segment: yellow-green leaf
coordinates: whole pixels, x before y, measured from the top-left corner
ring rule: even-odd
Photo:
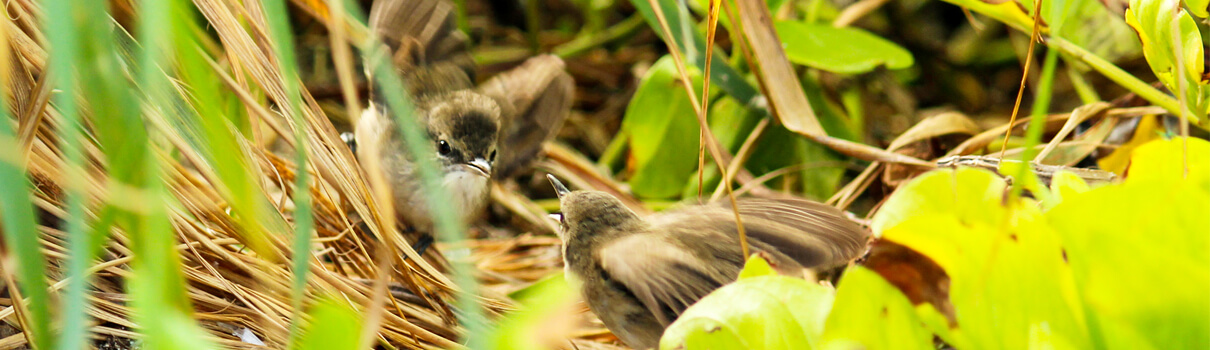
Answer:
[[[1182,177],[1180,141],[1154,141],[1137,149],[1125,183],[1100,187],[1081,194],[1065,197],[1061,203],[1046,214],[1051,225],[1062,235],[1065,249],[1091,323],[1098,324],[1103,349],[1158,349],[1201,348],[1210,343],[1210,313],[1210,258],[1210,237],[1207,233],[1207,214],[1210,210],[1210,182],[1204,169],[1210,161],[1204,140],[1190,141],[1190,177]]]
[[[1180,6],[1180,1],[1142,0],[1131,0],[1125,15],[1127,23],[1136,30],[1142,42],[1144,55],[1153,72],[1170,91],[1184,91],[1186,101],[1190,115],[1198,120],[1205,120],[1210,110],[1210,82],[1204,81],[1203,76],[1205,68],[1203,39],[1192,17]],[[1178,62],[1184,68],[1178,72]],[[1181,53],[1177,54],[1178,42]],[[1176,26],[1174,34],[1174,21]]]
[[[876,273],[863,267],[858,266],[847,270],[839,284],[832,312],[827,319],[824,336],[825,341],[829,344],[836,342],[847,343],[852,342],[862,345],[858,348],[874,350],[879,349],[919,349],[924,350],[932,348],[932,334],[923,325],[911,303],[901,292]]]
[[[689,308],[665,330],[660,343],[660,349],[693,349],[706,348],[719,350],[738,349],[815,349],[820,343],[820,337],[833,300],[833,294],[831,289],[796,278],[780,276],[759,276],[740,280],[714,291]]]

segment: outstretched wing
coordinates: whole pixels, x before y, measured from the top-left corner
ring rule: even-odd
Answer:
[[[403,70],[420,65],[429,65],[439,63],[448,63],[462,68],[468,75],[473,73],[473,59],[468,50],[469,38],[456,28],[456,8],[449,0],[377,0],[372,4],[368,22],[370,29],[384,41],[391,50],[395,66]]]
[[[734,280],[738,274],[739,264],[733,261],[719,261],[695,255],[677,243],[665,240],[667,236],[651,234],[635,234],[617,240],[606,245],[599,252],[603,268],[611,279],[619,282],[631,291],[657,319],[665,327],[688,307],[715,289]],[[739,255],[737,250],[731,260]]]
[[[857,257],[865,251],[870,232],[849,219],[839,210],[823,204],[803,199],[781,198],[777,199],[743,198],[737,202],[746,234],[753,249],[768,252],[776,261],[783,257],[806,268],[837,266]],[[695,206],[691,209],[668,211],[649,219],[655,230],[705,231],[710,230],[721,235],[718,239],[738,244],[738,235],[733,211],[729,202],[725,201],[714,205]]]
[[[564,63],[557,56],[543,55],[531,58],[518,67],[494,77],[481,85],[479,91],[497,101],[501,108],[503,125],[499,136],[500,152],[493,175],[496,179],[508,178],[530,165],[542,148],[542,144],[555,136],[570,112],[574,95],[574,81],[564,69]]]
[[[783,198],[778,199],[746,198],[738,202],[739,211],[744,222],[747,236],[752,239],[776,248],[781,253],[793,259],[804,267],[830,267],[845,263],[859,256],[866,250],[870,232],[848,218],[840,210],[824,204],[808,200]],[[730,223],[734,226],[734,215],[712,215]],[[714,210],[732,212],[730,203],[724,202]]]

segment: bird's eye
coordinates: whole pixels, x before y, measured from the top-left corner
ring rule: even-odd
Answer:
[[[488,160],[493,161],[496,159],[496,154],[497,154],[496,150],[494,150],[490,153],[489,157],[490,159]]]
[[[565,220],[565,216],[561,213],[550,213],[549,217],[559,222],[560,226],[561,229],[565,231],[567,230],[567,225]]]
[[[440,155],[444,156],[449,155],[452,151],[452,150],[449,144],[444,140],[440,140],[438,143],[438,151]]]

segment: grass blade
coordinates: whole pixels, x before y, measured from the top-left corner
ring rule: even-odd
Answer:
[[[45,257],[40,248],[36,218],[30,196],[30,185],[26,176],[24,148],[19,145],[17,136],[10,123],[8,100],[0,97],[0,165],[0,221],[2,225],[4,242],[8,249],[7,255],[15,257],[17,268],[16,272],[21,294],[27,297],[30,303],[15,301],[14,305],[20,310],[25,309],[23,329],[35,349],[51,349],[55,338],[50,329],[50,296],[47,292]],[[10,46],[4,45],[0,49],[0,77],[8,78],[13,67],[11,63]],[[0,26],[0,38],[8,39],[7,26]],[[2,88],[7,89],[11,86],[5,80]]]

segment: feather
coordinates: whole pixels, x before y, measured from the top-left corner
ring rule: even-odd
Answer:
[[[496,100],[501,107],[503,123],[499,138],[501,146],[499,157],[496,161],[493,177],[497,179],[507,178],[530,165],[536,158],[544,143],[556,135],[570,111],[574,94],[573,80],[564,69],[564,63],[557,56],[543,55],[529,59],[519,67],[490,79],[479,87],[480,92]]]
[[[637,234],[618,239],[604,246],[600,251],[601,266],[611,278],[619,282],[631,291],[648,309],[662,325],[666,326],[688,307],[713,290],[734,279],[739,270],[727,264],[713,264],[681,246],[669,241],[657,234]]]

